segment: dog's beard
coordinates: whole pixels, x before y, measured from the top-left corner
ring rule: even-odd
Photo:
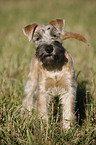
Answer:
[[[64,54],[65,50],[62,45],[63,44],[59,44],[58,42],[54,42],[56,43],[52,44],[53,50],[51,53],[47,53],[45,50],[45,49],[47,46],[48,45],[44,44],[40,46],[36,49],[36,57],[42,62],[44,67],[49,70],[60,69],[62,69],[62,67],[64,64],[66,60],[65,59]]]

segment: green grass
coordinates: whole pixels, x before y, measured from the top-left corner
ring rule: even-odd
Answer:
[[[96,30],[96,0],[74,0],[70,1],[66,0],[50,0],[46,1],[42,0],[0,0],[0,123],[0,143],[3,145],[25,144],[34,145],[38,144],[59,145],[80,145],[95,145],[96,141]],[[43,120],[39,120],[36,116],[36,114],[30,117],[27,110],[25,116],[22,117],[20,114],[20,110],[22,102],[24,95],[24,89],[29,71],[29,65],[34,54],[33,42],[28,42],[28,39],[23,35],[22,28],[28,24],[36,22],[40,24],[48,23],[51,20],[56,18],[64,18],[66,21],[65,30],[82,33],[88,40],[90,45],[88,46],[76,40],[66,40],[63,44],[66,49],[70,52],[73,58],[76,72],[77,80],[77,98],[76,113],[78,120],[78,127],[73,126],[68,130],[63,130],[60,124],[56,123],[53,121],[49,125],[48,130],[46,124]]]

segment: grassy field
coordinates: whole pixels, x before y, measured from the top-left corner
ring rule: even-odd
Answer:
[[[41,0],[0,0],[0,145],[16,145],[14,144],[23,145],[37,145],[35,144],[50,145],[95,145],[96,141],[96,0],[61,0],[47,0],[49,1]],[[63,45],[71,54],[73,58],[76,72],[77,80],[77,96],[76,113],[78,121],[78,127],[73,126],[68,130],[63,130],[60,124],[56,123],[53,121],[49,124],[49,128],[47,131],[47,127],[43,120],[39,120],[35,115],[30,117],[27,110],[26,115],[22,118],[20,114],[20,110],[22,102],[24,95],[24,89],[29,71],[29,66],[34,53],[33,43],[28,41],[28,39],[23,35],[22,28],[28,24],[36,22],[40,24],[48,23],[51,20],[56,18],[64,18],[66,22],[65,29],[69,31],[78,32],[82,34],[87,38],[89,42],[89,46],[81,42],[72,39],[64,41]],[[43,128],[41,128],[41,124],[45,124]]]

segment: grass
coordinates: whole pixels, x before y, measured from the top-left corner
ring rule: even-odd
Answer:
[[[57,0],[50,1],[30,0],[0,0],[0,101],[1,99],[0,108],[0,139],[1,139],[0,143],[3,145],[18,144],[25,144],[34,145],[38,144],[59,145],[75,145],[73,144],[80,145],[95,145],[96,141],[96,35],[95,31],[96,27],[96,0],[77,0],[70,1],[66,0],[62,1],[62,0],[57,1]],[[64,41],[64,47],[68,49],[74,59],[74,63],[76,72],[77,80],[77,96],[76,113],[78,121],[78,127],[75,127],[75,125],[68,130],[63,130],[60,124],[57,123],[52,120],[47,130],[46,123],[41,119],[40,121],[35,114],[30,117],[27,110],[25,116],[22,118],[20,114],[20,110],[22,102],[24,95],[24,87],[26,83],[27,77],[29,70],[29,65],[34,54],[33,43],[31,42],[29,43],[27,38],[23,35],[22,28],[28,24],[36,22],[40,24],[47,23],[51,20],[57,18],[65,18],[66,22],[65,30],[82,33],[88,40],[90,45],[89,47],[82,43],[75,40],[68,40]],[[44,127],[42,129],[41,125],[42,123]]]

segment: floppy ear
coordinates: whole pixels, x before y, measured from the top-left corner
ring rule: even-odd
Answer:
[[[28,37],[29,41],[32,39],[34,33],[36,28],[38,25],[39,24],[33,23],[35,24],[27,25],[27,26],[23,28],[24,35]]]
[[[65,20],[63,19],[55,19],[50,22],[49,23],[49,24],[54,26],[60,33],[61,34],[63,35],[64,33]]]
[[[85,42],[88,46],[88,42],[86,38],[80,34],[75,32],[66,32],[68,31],[64,32],[64,34],[60,36],[61,40],[64,40],[70,38],[75,38],[75,39]]]

